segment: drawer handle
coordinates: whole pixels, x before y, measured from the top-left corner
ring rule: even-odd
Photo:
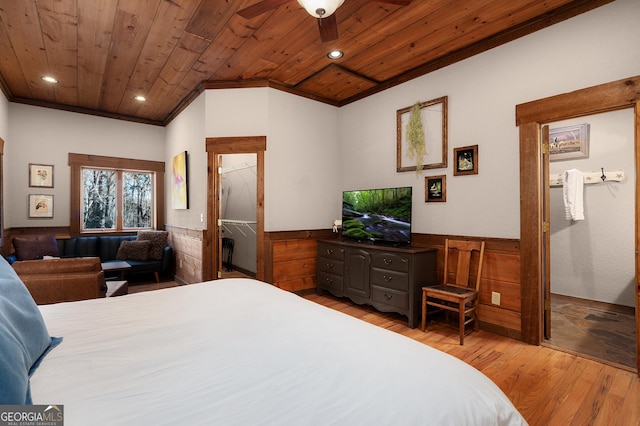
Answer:
[[[333,283],[333,279],[328,277],[326,277],[325,280],[327,283]]]
[[[328,255],[332,255],[334,252],[334,250],[332,249],[326,249],[326,251]]]
[[[388,301],[392,299],[393,295],[390,294],[386,294],[385,292],[384,297],[387,301]]]
[[[391,282],[393,278],[393,277],[385,275],[383,275],[383,278],[385,282]]]
[[[334,265],[330,263],[327,263],[326,266],[328,269],[332,269]]]
[[[384,258],[383,260],[386,265],[391,265],[392,263],[392,259]]]

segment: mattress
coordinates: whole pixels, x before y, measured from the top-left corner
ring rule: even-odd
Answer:
[[[31,380],[33,404],[64,404],[65,425],[398,425],[519,425],[527,424],[502,391],[482,373],[456,358],[413,340],[322,306],[259,281],[248,279],[226,279],[118,297],[39,306],[51,335],[64,338],[62,343],[48,354]]]

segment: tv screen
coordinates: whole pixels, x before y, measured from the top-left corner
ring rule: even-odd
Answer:
[[[342,236],[365,242],[404,245],[410,244],[411,236],[412,186],[392,188],[345,191],[343,193],[342,222]]]

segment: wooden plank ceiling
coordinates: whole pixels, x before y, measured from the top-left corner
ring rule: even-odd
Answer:
[[[317,22],[294,0],[285,1],[282,5],[254,18],[246,19],[235,13],[260,0],[0,0],[0,87],[10,101],[63,109],[161,125],[165,125],[205,88],[259,86],[269,85],[334,105],[341,106],[605,4],[613,0],[413,0],[407,7],[372,0],[346,0],[336,13],[339,31],[338,40],[324,43],[320,40]],[[332,61],[326,55],[332,49],[342,49],[345,57]],[[42,75],[52,75],[60,82],[52,85],[41,80]],[[134,95],[145,95],[147,102],[134,101]]]

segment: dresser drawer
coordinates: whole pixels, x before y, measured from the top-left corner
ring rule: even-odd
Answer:
[[[329,289],[333,289],[341,291],[343,290],[343,277],[323,272],[319,272],[318,277],[318,281],[317,285],[321,288]]]
[[[385,288],[381,288],[377,286],[372,286],[372,292],[371,297],[374,302],[382,303],[390,306],[404,310],[409,310],[409,297],[407,292],[401,292]]]
[[[344,260],[345,251],[344,248],[340,248],[329,244],[319,243],[318,246],[318,253],[319,257],[322,257],[330,259],[340,260]]]
[[[344,268],[344,262],[340,260],[335,260],[331,258],[319,257],[318,260],[318,267],[319,271],[342,276]]]
[[[401,255],[396,254],[392,253],[376,253],[372,255],[372,266],[376,268],[380,268],[404,272],[409,272],[409,262],[408,258]]]
[[[409,291],[409,282],[408,273],[394,271],[386,269],[380,269],[374,267],[371,271],[371,281],[373,285],[376,285],[381,287],[394,289],[402,291]]]

